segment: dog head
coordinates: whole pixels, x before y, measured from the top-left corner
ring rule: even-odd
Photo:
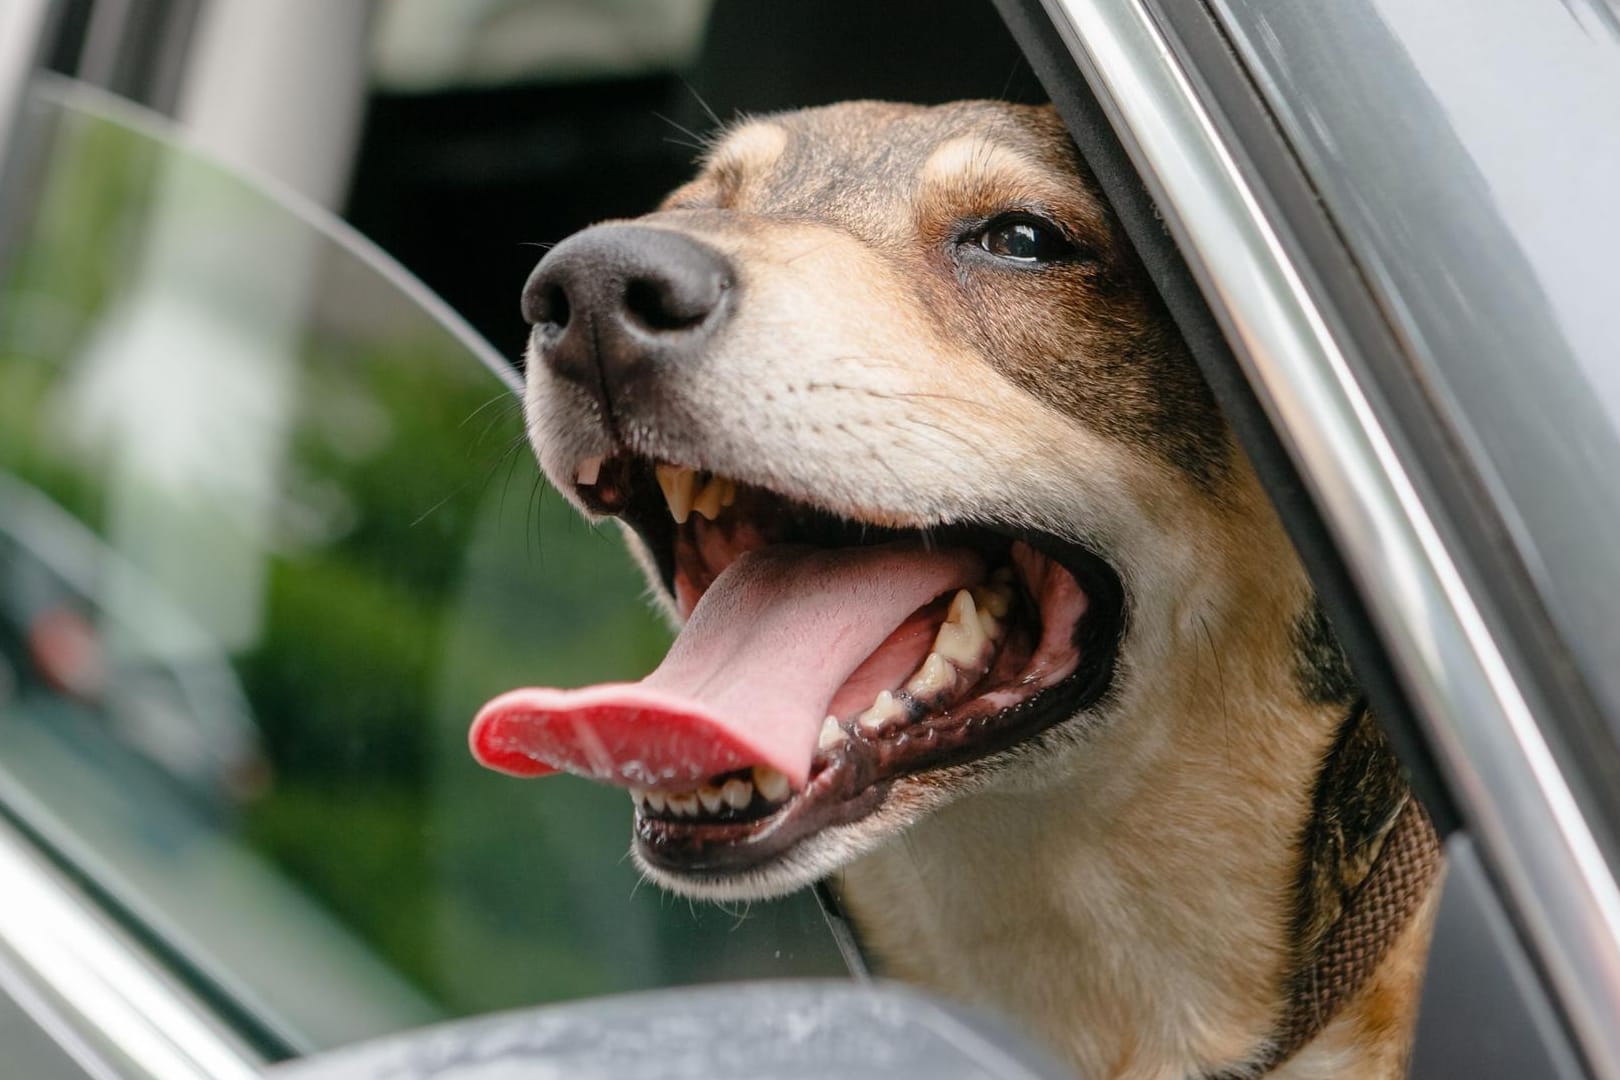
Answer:
[[[938,107],[853,103],[745,121],[717,138],[699,175],[647,216],[587,228],[547,253],[523,291],[530,324],[526,402],[529,437],[550,480],[587,514],[617,516],[671,613],[686,625],[664,681],[731,711],[771,711],[785,699],[803,770],[740,767],[697,784],[648,782],[636,794],[635,856],[649,875],[675,890],[718,898],[774,895],[820,877],[945,806],[984,791],[1113,790],[1122,774],[1149,774],[1202,713],[1214,648],[1241,636],[1285,643],[1307,590],[1275,521],[1197,372],[1054,111],[974,101]]]

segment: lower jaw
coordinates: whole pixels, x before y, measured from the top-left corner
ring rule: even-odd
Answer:
[[[947,797],[951,788],[973,780],[959,771],[963,765],[989,775],[1005,752],[1097,706],[1109,689],[1126,622],[1123,586],[1114,570],[1089,550],[1048,536],[1009,533],[1002,556],[1022,542],[1078,583],[1088,605],[1071,631],[1076,666],[1049,671],[1031,697],[991,712],[978,697],[858,744],[851,728],[851,741],[814,766],[808,785],[775,808],[748,807],[749,818],[721,816],[686,817],[666,816],[637,807],[634,829],[637,858],[672,882],[719,883],[761,874],[792,860],[796,849],[826,830],[856,825],[884,808],[897,784],[939,787]],[[1040,652],[1047,630],[1039,593],[1027,572],[1021,575],[1025,598],[1038,617],[1023,630],[1025,656]],[[655,553],[661,549],[637,523],[636,530]],[[674,592],[675,566],[671,558],[665,580]],[[1009,680],[991,688],[1004,692],[1018,683]],[[954,540],[947,534],[934,540],[947,545]],[[1020,678],[1034,680],[1033,670],[1025,670]],[[662,549],[672,553],[676,546],[672,541]]]
[[[762,870],[791,853],[801,842],[825,829],[854,824],[881,808],[893,783],[889,780],[868,786],[850,798],[824,803],[815,798],[819,776],[810,786],[764,818],[743,822],[692,823],[649,817],[638,811],[634,827],[636,851],[649,866],[675,877],[737,876]]]
[[[653,816],[638,809],[633,830],[637,854],[649,867],[677,879],[731,878],[764,871],[791,855],[797,846],[824,830],[857,824],[883,808],[896,784],[909,779],[921,782],[945,769],[978,763],[988,772],[999,754],[1035,738],[1058,724],[1075,720],[1099,702],[1111,683],[1113,655],[1111,650],[1044,691],[1002,713],[964,719],[960,732],[981,728],[971,741],[916,751],[917,756],[898,769],[883,769],[878,754],[839,756],[812,773],[809,784],[776,809],[749,820],[694,820]],[[903,734],[913,738],[928,729],[921,723]]]

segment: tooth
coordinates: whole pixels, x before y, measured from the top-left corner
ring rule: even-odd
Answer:
[[[632,787],[628,789],[633,803],[639,806],[647,801],[648,792],[644,789]]]
[[[972,595],[982,613],[987,612],[997,619],[1004,618],[1010,609],[1011,599],[1010,587],[981,586],[974,589]]]
[[[872,706],[858,716],[856,721],[862,730],[871,733],[879,732],[886,724],[899,719],[905,714],[905,706],[887,689],[877,695]]]
[[[969,667],[979,662],[985,640],[985,632],[978,620],[974,618],[971,625],[949,622],[941,626],[934,643],[934,651],[962,667]]]
[[[769,766],[755,766],[753,770],[754,783],[759,793],[768,803],[779,803],[785,801],[790,793],[790,785],[786,775]]]
[[[692,506],[693,511],[702,515],[706,520],[713,521],[718,517],[722,506],[725,481],[717,477],[711,479],[694,500]]]
[[[597,481],[604,458],[600,455],[582,459],[577,468],[576,481],[579,485],[586,486],[594,485]]]
[[[918,672],[907,685],[907,689],[918,697],[928,697],[950,689],[954,686],[956,675],[955,668],[937,652],[931,652]]]
[[[668,805],[670,810],[678,815],[687,816],[697,816],[699,812],[699,800],[697,792],[693,791],[678,793],[672,793],[667,796]]]
[[[999,637],[1001,632],[1001,625],[997,619],[989,610],[981,608],[978,614],[980,624],[986,637],[993,640]]]
[[[978,619],[971,594],[966,590],[959,590],[953,599],[946,620],[938,631],[933,650],[961,667],[966,668],[979,663],[986,638],[984,630]]]
[[[847,735],[835,716],[830,715],[825,718],[818,739],[818,748],[822,750],[829,750],[846,741]]]
[[[749,805],[753,797],[753,783],[734,777],[727,780],[720,790],[722,798],[727,805],[735,809],[742,809]]]
[[[737,493],[737,489],[735,481],[728,479],[724,479],[721,499],[721,504],[725,507],[729,507],[735,503]]]
[[[695,472],[690,468],[667,464],[658,464],[655,470],[657,478],[673,517],[677,523],[684,523],[689,517],[693,500],[693,490],[696,478]]]
[[[711,785],[704,785],[698,789],[697,795],[704,810],[710,814],[717,814],[724,803],[721,790]]]
[[[644,793],[645,802],[650,810],[660,814],[666,810],[667,802],[665,794],[655,790],[651,790]]]

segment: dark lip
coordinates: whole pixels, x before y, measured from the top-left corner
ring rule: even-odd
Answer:
[[[637,811],[634,828],[638,852],[649,865],[677,876],[721,878],[758,871],[791,852],[796,845],[825,828],[857,823],[882,807],[895,783],[954,765],[984,761],[1096,706],[1110,690],[1118,644],[1088,666],[1085,662],[1065,680],[994,716],[994,726],[971,735],[956,747],[917,758],[893,775],[861,783],[862,768],[839,761],[815,776],[810,786],[773,814],[755,821],[727,823],[696,823],[649,817]]]
[[[944,527],[929,532],[948,545],[952,531],[988,530],[1025,542],[1072,573],[1088,596],[1088,608],[1074,629],[1080,660],[1077,669],[1058,683],[1005,710],[962,725],[956,737],[940,740],[935,747],[907,752],[902,768],[887,769],[878,753],[857,758],[836,752],[832,764],[813,775],[809,786],[776,811],[761,818],[737,822],[689,822],[637,814],[633,831],[639,855],[652,867],[684,878],[718,880],[762,869],[789,854],[796,845],[823,829],[856,823],[882,807],[895,783],[955,765],[987,760],[1099,705],[1111,690],[1119,653],[1128,627],[1128,603],[1120,576],[1107,561],[1088,547],[1042,533],[977,525]],[[661,504],[655,508],[666,521],[651,531],[635,518],[625,515],[654,555],[668,591],[672,591],[674,526]],[[903,748],[896,746],[889,756],[899,757]]]
[[[726,877],[759,869],[789,852],[799,841],[825,828],[856,822],[881,807],[893,782],[885,780],[865,787],[850,797],[828,801],[812,796],[818,783],[838,783],[833,769],[826,769],[812,780],[810,787],[769,816],[749,822],[697,824],[635,814],[634,833],[638,851],[649,865],[684,877]]]

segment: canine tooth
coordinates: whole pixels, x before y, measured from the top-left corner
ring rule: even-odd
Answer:
[[[664,494],[673,518],[678,523],[685,523],[691,513],[696,475],[693,469],[669,464],[658,464],[655,470],[658,482]]]
[[[856,722],[863,731],[873,733],[880,731],[885,725],[902,717],[905,713],[905,706],[887,689],[877,695],[872,706],[858,716]]]
[[[913,694],[920,697],[931,696],[954,687],[956,675],[955,668],[937,652],[931,652],[918,672],[907,685],[907,689]]]
[[[791,792],[790,784],[785,774],[769,766],[754,766],[752,773],[755,786],[766,802],[777,803],[785,801]]]
[[[722,506],[729,507],[735,503],[737,492],[737,487],[735,481],[728,479],[717,481],[723,484],[721,499]]]
[[[576,482],[581,485],[588,486],[593,485],[597,482],[602,464],[604,460],[603,456],[597,455],[582,460],[577,467]]]
[[[718,813],[724,804],[721,790],[711,785],[704,785],[697,790],[698,798],[705,812],[712,814]]]
[[[953,599],[946,620],[938,630],[933,650],[961,667],[968,667],[979,663],[986,639],[985,631],[978,618],[971,594],[966,590],[959,590]]]
[[[639,806],[646,803],[648,794],[647,790],[634,787],[628,789],[633,803]]]
[[[721,795],[726,805],[739,810],[745,808],[752,801],[754,788],[753,783],[734,777],[727,780],[720,790]]]
[[[658,813],[664,812],[667,806],[667,801],[664,793],[654,790],[650,790],[643,793],[644,799],[648,808],[652,811]]]
[[[830,715],[825,718],[818,737],[818,748],[822,750],[829,750],[846,741],[847,735],[835,716]]]
[[[712,478],[692,502],[692,510],[711,522],[719,516],[722,505],[724,481],[719,478]]]
[[[679,793],[672,793],[667,796],[668,808],[677,815],[688,816],[697,816],[699,812],[699,800],[697,791],[690,791]]]

